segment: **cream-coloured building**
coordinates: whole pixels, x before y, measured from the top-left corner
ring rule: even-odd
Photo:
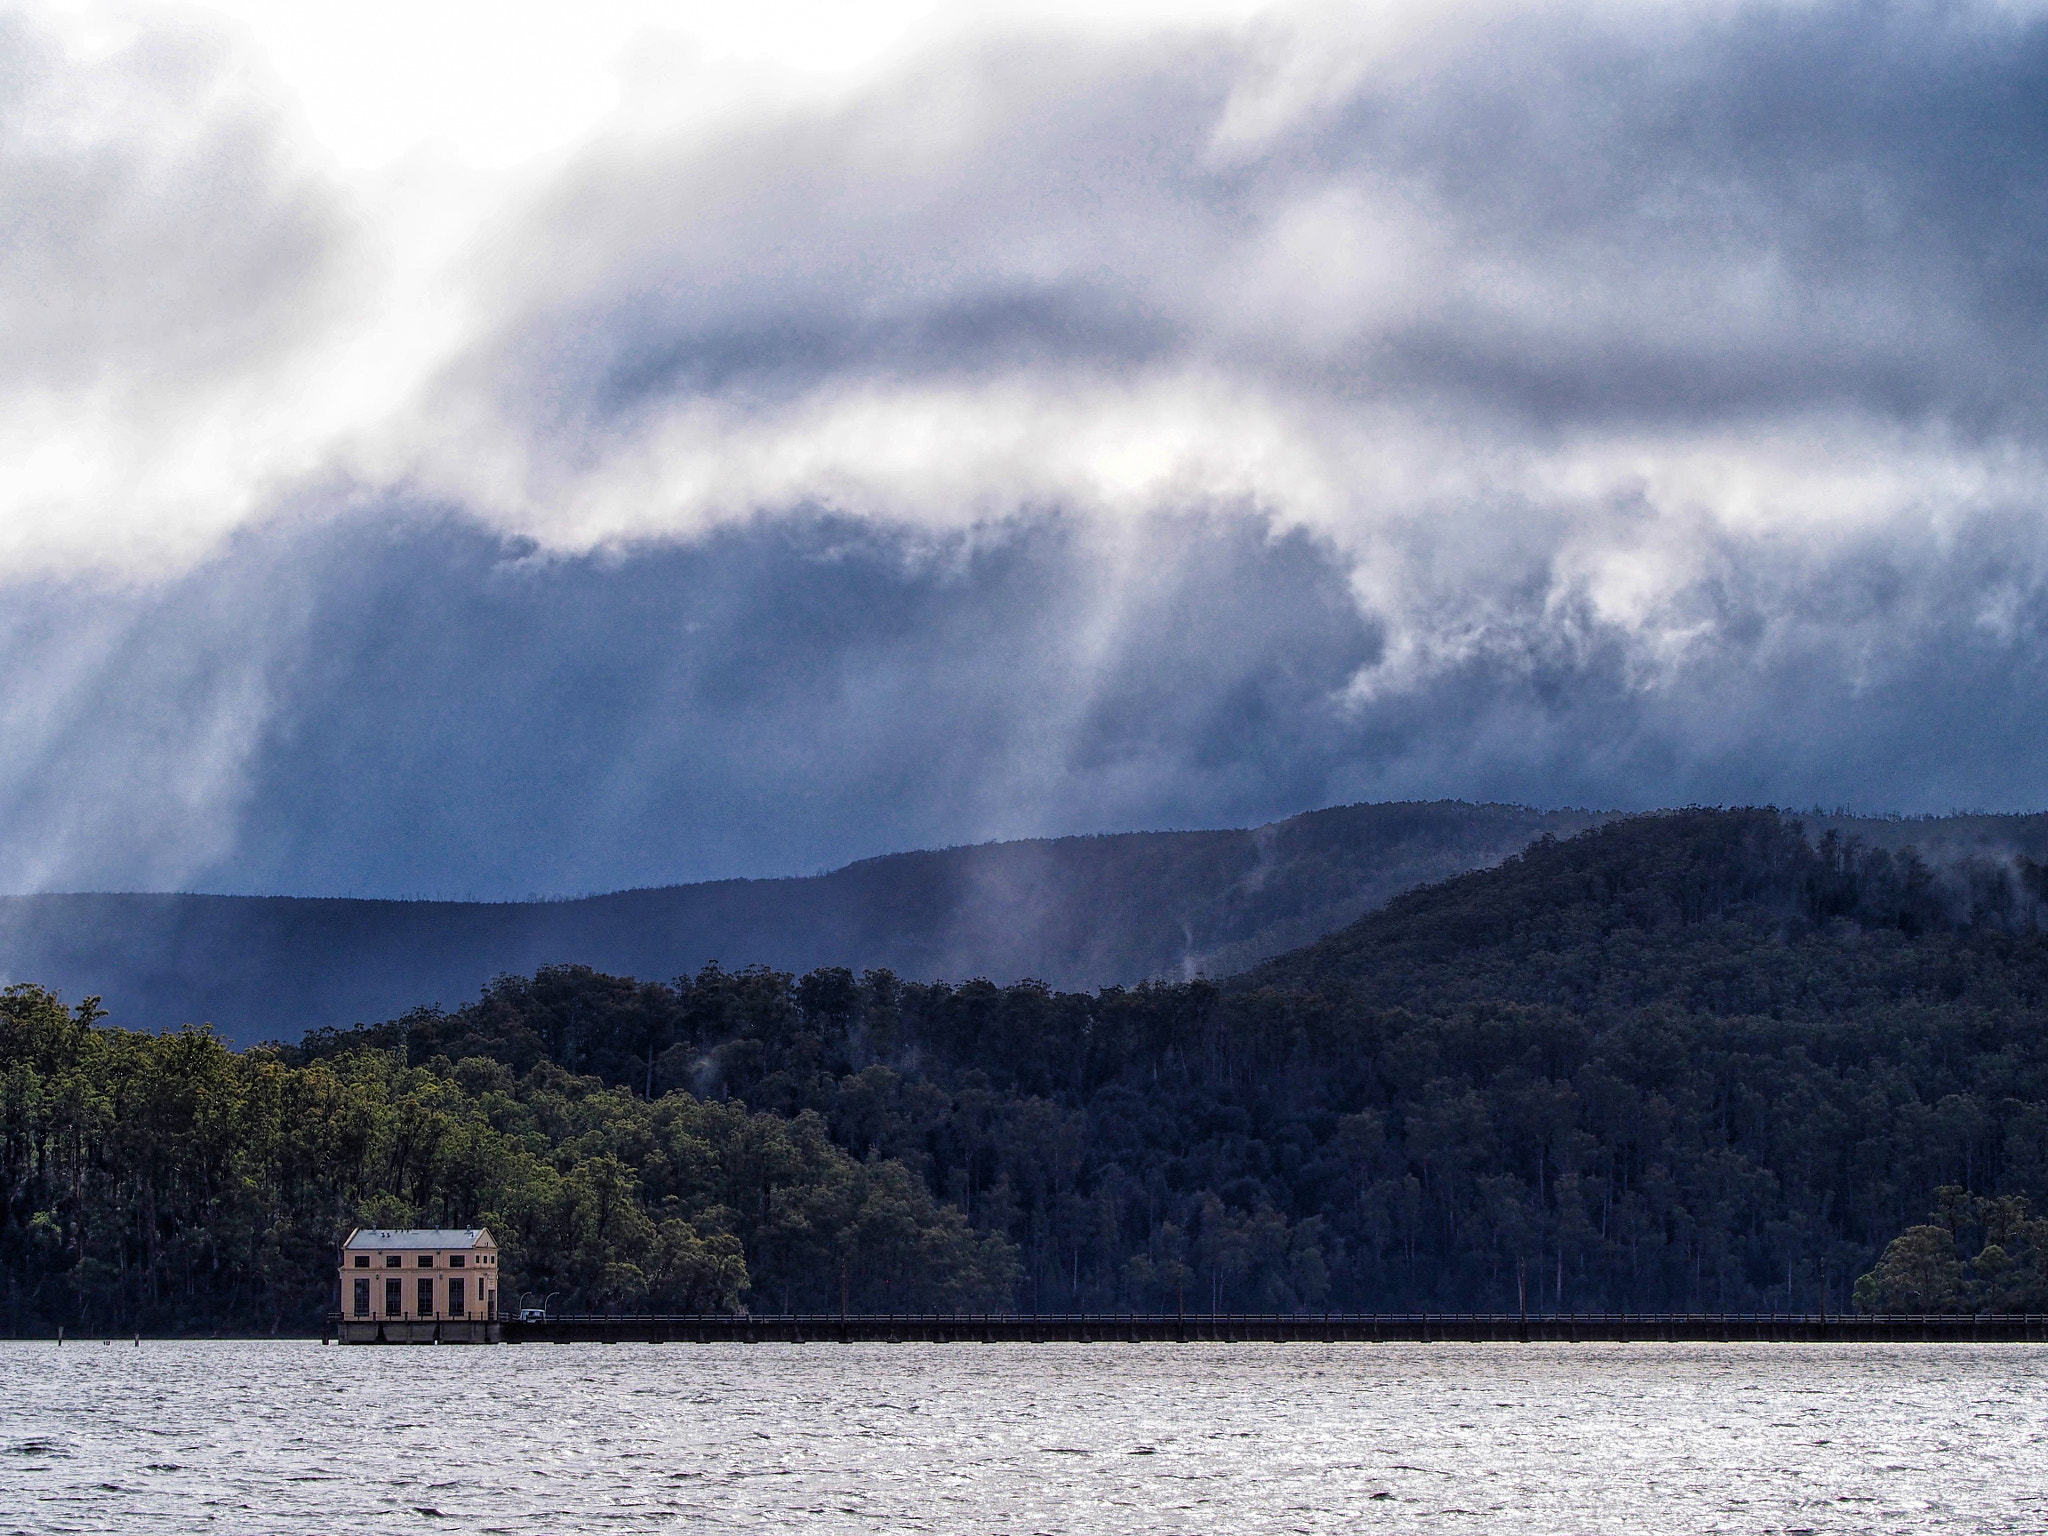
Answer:
[[[344,1323],[488,1322],[498,1316],[497,1244],[487,1229],[355,1229],[343,1243],[340,1274],[341,1313]]]

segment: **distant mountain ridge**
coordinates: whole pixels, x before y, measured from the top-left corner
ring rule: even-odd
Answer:
[[[1109,1311],[1177,1304],[1189,1279],[1216,1305],[1287,1309],[1787,1310],[1857,1304],[1881,1310],[2037,1312],[2048,1302],[2048,1113],[2048,865],[2024,851],[2040,822],[1969,819],[1843,826],[1762,808],[1692,808],[1613,817],[1572,838],[1540,838],[1503,862],[1407,890],[1345,927],[1227,978],[1088,993],[813,972],[708,972],[666,986],[565,966],[499,981],[470,1006],[309,1037],[277,1058],[286,1069],[375,1058],[378,1083],[401,1061],[474,1092],[552,1091],[565,1070],[657,1104],[676,1092],[814,1126],[863,1167],[891,1157],[1016,1254],[1031,1310]]]
[[[313,1321],[329,1308],[336,1225],[455,1225],[485,1211],[506,1235],[507,1281],[583,1310],[733,1308],[747,1290],[764,1309],[1127,1311],[1197,1305],[1229,1311],[1831,1311],[2041,1313],[2047,1307],[2048,1093],[2048,865],[2027,850],[2048,824],[2033,818],[1817,824],[1769,809],[1696,808],[1609,817],[1573,837],[1539,836],[1508,859],[1405,890],[1348,925],[1226,978],[1080,991],[765,966],[634,980],[570,963],[499,977],[475,999],[236,1055],[214,1042],[99,1026],[32,986],[1,996],[0,1303],[12,1331],[120,1317],[192,1330]],[[1151,941],[1195,966],[1206,938],[1276,929],[1369,897],[1359,882],[1458,858],[1481,832],[1518,824],[1469,807],[1357,807],[1246,833],[1100,839],[871,861],[823,882],[769,882],[752,897],[802,895],[813,918],[868,895],[863,928],[809,934],[812,943],[905,943],[938,965],[936,943],[1009,937],[1011,957],[1125,964]]]
[[[819,967],[886,968],[913,979],[1038,979],[1065,990],[1237,971],[1343,926],[1404,890],[1498,862],[1542,835],[1568,836],[1606,819],[1598,813],[1431,801],[1318,810],[1250,830],[1138,833],[1021,841],[879,856],[815,877],[707,882],[559,901],[495,903],[128,893],[49,894],[0,898],[0,978],[46,984],[73,998],[98,993],[117,1021],[139,1028],[208,1021],[233,1040],[295,1039],[307,1029],[393,1017],[423,1002],[454,1006],[472,999],[492,977],[567,962],[653,979],[692,973],[711,962],[806,971]]]
[[[1686,997],[1686,1006],[1712,1010],[1768,973],[1786,950],[1844,926],[1918,939],[1932,934],[2040,933],[2048,920],[2048,816],[1958,816],[1917,820],[1794,815],[1771,809],[1690,809],[1611,817],[1582,837],[1535,844],[1490,868],[1400,893],[1367,915],[1298,949],[1264,959],[1226,983],[1239,992],[1272,987],[1315,992],[1348,1008],[1442,1006],[1447,998],[1484,999],[1487,1005],[1581,1005],[1611,983],[1637,1004],[1665,994],[1697,957],[1682,952],[1722,919],[1735,926],[1703,940],[1723,946],[1713,983]],[[1852,985],[1838,976],[1818,992],[1839,1004]],[[1841,946],[1820,943],[1813,953],[1832,965]],[[1790,1006],[1785,993],[1755,1011],[1775,1014]],[[1825,1016],[1830,1006],[1808,997],[1802,1004]]]

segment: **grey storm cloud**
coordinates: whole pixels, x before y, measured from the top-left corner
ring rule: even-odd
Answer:
[[[1590,8],[1444,24],[1446,32],[1255,134],[1226,135],[1235,103],[1260,89],[1262,50],[1256,33],[1094,46],[1053,38],[1013,37],[924,61],[847,105],[676,147],[599,145],[540,198],[496,271],[503,320],[481,351],[510,411],[575,435],[674,395],[786,396],[837,376],[958,378],[1073,363],[1124,370],[1184,357],[1333,401],[1420,391],[1446,409],[1501,411],[1533,431],[1594,422],[1702,423],[1832,407],[1971,431],[2040,430],[2042,325],[2047,316],[2047,23],[2000,7],[1858,4],[1652,12]]]
[[[1161,520],[1121,556],[1061,519],[1035,519],[936,540],[827,517],[769,520],[631,554],[554,558],[454,517],[410,510],[251,536],[184,580],[99,611],[96,676],[73,679],[71,693],[95,701],[31,759],[18,742],[2,756],[15,815],[0,836],[0,862],[22,871],[69,808],[96,807],[98,822],[77,828],[63,866],[70,884],[172,879],[236,889],[518,895],[731,874],[798,872],[893,848],[1061,827],[1108,831],[1135,821],[1262,815],[1320,799],[1348,736],[1331,700],[1376,644],[1329,552],[1302,534],[1274,537],[1247,518]],[[53,633],[67,600],[48,599],[40,653],[16,631],[15,656],[30,667],[71,646]],[[180,766],[207,758],[217,799],[186,794]]]
[[[893,848],[1042,833],[1251,822],[1338,800],[1450,796],[1613,806],[1755,800],[1913,810],[2045,803],[2048,454],[2041,362],[2048,305],[2048,20],[2005,6],[1824,5],[1451,11],[1390,37],[1358,35],[1342,11],[1281,12],[1254,26],[1097,36],[1015,32],[936,45],[835,98],[724,115],[713,129],[603,132],[498,209],[451,279],[466,324],[418,386],[391,390],[391,411],[265,473],[203,554],[141,575],[29,570],[0,585],[0,884],[510,895],[810,869]],[[31,239],[0,252],[10,277],[77,264],[20,313],[27,369],[71,367],[173,398],[185,379],[256,380],[373,288],[350,199],[307,167],[280,121],[215,88],[196,43],[120,64],[191,120],[175,142],[115,127],[86,142],[29,133],[69,84],[29,59],[5,81],[0,195]]]
[[[1731,582],[1715,597],[1725,640],[1668,686],[1646,692],[1632,677],[1629,636],[1584,619],[1571,636],[1532,599],[1522,653],[1475,655],[1421,689],[1360,707],[1344,703],[1346,681],[1376,659],[1383,640],[1351,598],[1345,560],[1328,544],[1241,513],[1155,519],[1108,551],[1087,526],[1050,515],[939,537],[824,516],[768,519],[625,554],[553,557],[454,514],[402,509],[251,536],[180,581],[92,609],[92,672],[68,678],[67,697],[91,700],[31,753],[18,735],[0,756],[10,806],[0,862],[59,885],[181,884],[241,890],[516,896],[744,874],[804,872],[889,849],[1040,832],[1259,821],[1330,801],[1446,795],[1624,806],[1689,800],[1919,806],[2035,804],[2048,732],[2048,588],[2028,580],[1993,628],[1980,610],[2034,538],[2021,520],[1978,527],[1974,561],[1923,561],[1920,551],[1872,548],[1771,591]],[[18,665],[77,655],[74,594],[50,595],[9,642]],[[1789,636],[1773,631],[1798,601],[1837,616]]]

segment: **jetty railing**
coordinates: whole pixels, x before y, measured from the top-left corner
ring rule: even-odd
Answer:
[[[1248,1343],[1271,1342],[1656,1343],[1768,1342],[1777,1343],[2048,1343],[2048,1314],[1562,1313],[1123,1313],[1066,1314],[990,1313],[795,1314],[550,1314],[545,1320],[499,1319],[498,1330],[504,1342],[808,1343],[851,1342],[946,1343]]]

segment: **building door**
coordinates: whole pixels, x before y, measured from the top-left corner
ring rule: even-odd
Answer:
[[[354,1315],[360,1318],[369,1316],[371,1311],[371,1285],[369,1279],[355,1279],[353,1290],[353,1304]]]
[[[402,1315],[402,1282],[398,1279],[392,1278],[385,1281],[384,1312],[386,1317],[396,1319]]]

